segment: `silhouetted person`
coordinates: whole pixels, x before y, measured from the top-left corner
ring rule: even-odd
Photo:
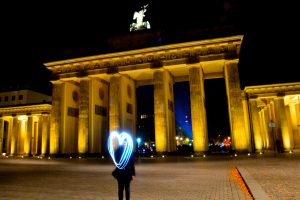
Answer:
[[[129,160],[127,164],[124,169],[120,169],[116,167],[117,175],[115,178],[117,179],[118,183],[118,194],[119,200],[123,200],[123,193],[125,188],[125,194],[126,200],[130,200],[130,184],[133,179],[135,175],[135,168],[133,155],[132,155]],[[123,145],[117,149],[116,154],[116,161],[119,162],[126,144],[123,143]]]
[[[281,143],[279,139],[276,139],[276,144],[277,152],[280,153],[281,153]]]

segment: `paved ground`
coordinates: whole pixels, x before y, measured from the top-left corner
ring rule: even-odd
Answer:
[[[277,156],[272,155],[240,156],[211,156],[194,158],[188,157],[144,158],[136,160],[136,170],[137,174],[136,178],[131,185],[131,194],[133,200],[172,200],[176,199],[180,200],[217,199],[221,200],[226,199],[253,199],[251,195],[246,191],[248,186],[256,200],[264,197],[272,199],[300,199],[300,157],[295,154],[289,154]],[[111,175],[111,171],[115,168],[109,158],[67,159],[37,159],[29,158],[25,159],[15,158],[2,158],[0,161],[0,200],[80,200],[104,200],[117,199],[117,183]]]

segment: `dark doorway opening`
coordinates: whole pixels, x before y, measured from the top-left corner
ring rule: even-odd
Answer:
[[[185,82],[176,82],[174,85],[174,96],[175,114],[176,136],[177,152],[181,154],[188,154],[192,152],[193,151],[192,132],[191,118],[190,97],[190,93],[189,82],[187,81]]]
[[[208,79],[204,81],[206,105],[207,126],[208,130],[209,152],[212,153],[231,153],[231,145],[230,130],[228,110],[228,105],[227,100],[225,80],[223,79]]]
[[[136,134],[137,142],[137,152],[141,155],[151,155],[155,153],[155,138],[154,115],[154,89],[153,85],[147,85],[145,86],[140,86],[136,89],[137,109],[137,136]]]

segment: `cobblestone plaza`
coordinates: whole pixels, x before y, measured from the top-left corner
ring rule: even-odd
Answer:
[[[136,158],[136,176],[131,186],[132,199],[158,200],[189,199],[278,199],[295,199],[299,198],[300,185],[298,184],[300,176],[299,170],[300,164],[300,157],[299,154],[267,154],[227,156],[185,157],[148,157]],[[110,174],[114,167],[110,158],[52,158],[48,159],[28,158],[19,158],[14,157],[0,159],[0,177],[1,199],[6,200],[37,200],[64,199],[104,200],[117,199],[117,183]],[[236,168],[239,172],[238,176],[235,172]]]

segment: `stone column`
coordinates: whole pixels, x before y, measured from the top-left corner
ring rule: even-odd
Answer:
[[[37,117],[39,118],[38,123],[38,128],[36,141],[37,143],[37,147],[36,151],[38,155],[41,155],[42,153],[42,145],[43,129],[43,117],[44,116],[40,115]]]
[[[60,144],[59,143],[61,132],[61,109],[62,87],[62,83],[58,81],[54,81],[56,82],[51,82],[53,83],[52,96],[52,106],[50,124],[50,154],[58,154],[60,150],[59,148]]]
[[[263,111],[261,110],[263,110],[260,106],[259,111],[259,124],[260,130],[262,141],[262,149],[265,149],[265,135],[264,128],[263,115]]]
[[[270,127],[271,120],[274,124],[274,120],[272,112],[272,106],[273,102],[271,101],[270,100],[267,106],[268,123],[268,129],[270,144],[270,148],[274,150],[275,148],[274,132],[274,127]]]
[[[27,155],[29,154],[29,150],[28,150],[30,147],[28,139],[27,125],[28,123],[28,117],[27,115],[23,115],[18,117],[19,122],[18,131],[18,154],[21,155]]]
[[[109,130],[108,128],[109,126],[108,122],[109,122],[108,118],[109,88],[109,83],[105,81],[95,77],[96,78],[90,78],[89,97],[89,146],[89,153],[101,153],[106,154],[108,150],[107,149],[107,142]]]
[[[32,139],[33,125],[32,127],[33,123],[33,117],[32,115],[28,115],[27,128],[26,144],[25,150],[24,150],[26,155],[30,155],[31,154],[32,156]]]
[[[274,126],[271,130],[272,131],[272,135],[274,146],[274,151],[277,151],[276,142],[277,138],[278,139],[282,137],[279,137],[278,129],[280,122],[279,124],[279,120],[276,111],[275,113],[276,108],[275,110],[275,104],[274,99],[272,99],[270,104],[271,118],[275,124],[275,128]]]
[[[123,75],[113,75],[110,80],[109,99],[109,123],[110,127],[109,128],[110,132],[113,131],[125,131],[129,133],[133,137],[133,141],[135,144],[136,130],[136,93],[135,84],[134,80],[127,76]]]
[[[121,94],[120,90],[121,76],[113,76],[110,78],[109,95],[109,128],[110,132],[115,131],[119,131],[122,129],[121,124]]]
[[[287,119],[287,123],[289,135],[290,141],[290,150],[294,149],[294,144],[293,129],[293,124],[291,116],[291,111],[290,106],[289,104],[285,106],[285,110]]]
[[[300,105],[298,101],[295,105],[295,115],[297,128],[295,128],[294,135],[294,144],[296,149],[299,149],[300,147]]]
[[[275,99],[275,105],[278,118],[279,116],[278,130],[279,134],[281,133],[282,144],[283,146],[283,150],[287,151],[291,150],[291,140],[288,125],[286,113],[284,101],[284,96],[280,95]]]
[[[80,154],[84,154],[88,152],[88,146],[89,126],[89,88],[90,80],[87,78],[83,78],[80,80],[79,99],[79,115],[78,134],[78,153]]]
[[[17,116],[14,115],[13,118],[12,122],[13,122],[11,135],[10,140],[10,155],[16,155],[17,153],[17,148],[18,132],[18,125],[19,125]]]
[[[242,99],[242,92],[240,88],[240,84],[238,68],[238,60],[225,61],[224,71],[226,86],[226,90],[228,102],[229,114],[232,141],[234,150],[241,151],[248,151],[249,141],[246,139],[250,137],[246,135],[247,133],[245,127],[245,122],[243,110]]]
[[[204,83],[202,67],[201,66],[199,67],[191,67],[189,70],[189,79],[190,91],[191,113],[192,131],[193,139],[193,143],[194,151],[199,153],[208,151],[208,144],[207,121],[206,117],[205,98]]]
[[[3,145],[4,131],[4,119],[3,121],[2,117],[0,117],[0,154],[4,153],[3,152]]]
[[[173,79],[167,71],[161,70],[155,70],[154,73],[154,111],[155,133],[155,138],[156,150],[158,153],[171,152],[176,150],[175,131],[175,120],[174,107],[173,84]]]
[[[242,100],[243,108],[245,123],[245,128],[246,136],[248,136],[247,141],[248,139],[248,152],[252,152],[252,145],[250,129],[249,112],[247,97],[245,93],[243,91],[242,96]]]
[[[49,141],[50,143],[49,136],[49,121],[50,117],[48,113],[42,113],[41,120],[42,125],[42,129],[41,146],[41,155],[45,155],[49,154]]]
[[[31,153],[34,157],[35,156],[37,155],[37,151],[38,137],[38,124],[39,116],[36,116],[36,115],[32,117],[32,123],[31,140]]]
[[[257,102],[256,99],[254,99],[250,98],[249,101],[250,118],[252,130],[251,130],[254,140],[255,150],[260,151],[262,151],[263,143],[260,130],[259,117],[259,111],[257,106]]]
[[[263,117],[264,121],[265,135],[266,144],[265,148],[267,149],[271,149],[272,145],[271,147],[271,143],[272,139],[271,141],[270,136],[271,135],[270,132],[269,124],[270,120],[269,116],[268,107],[266,106],[263,110]]]

